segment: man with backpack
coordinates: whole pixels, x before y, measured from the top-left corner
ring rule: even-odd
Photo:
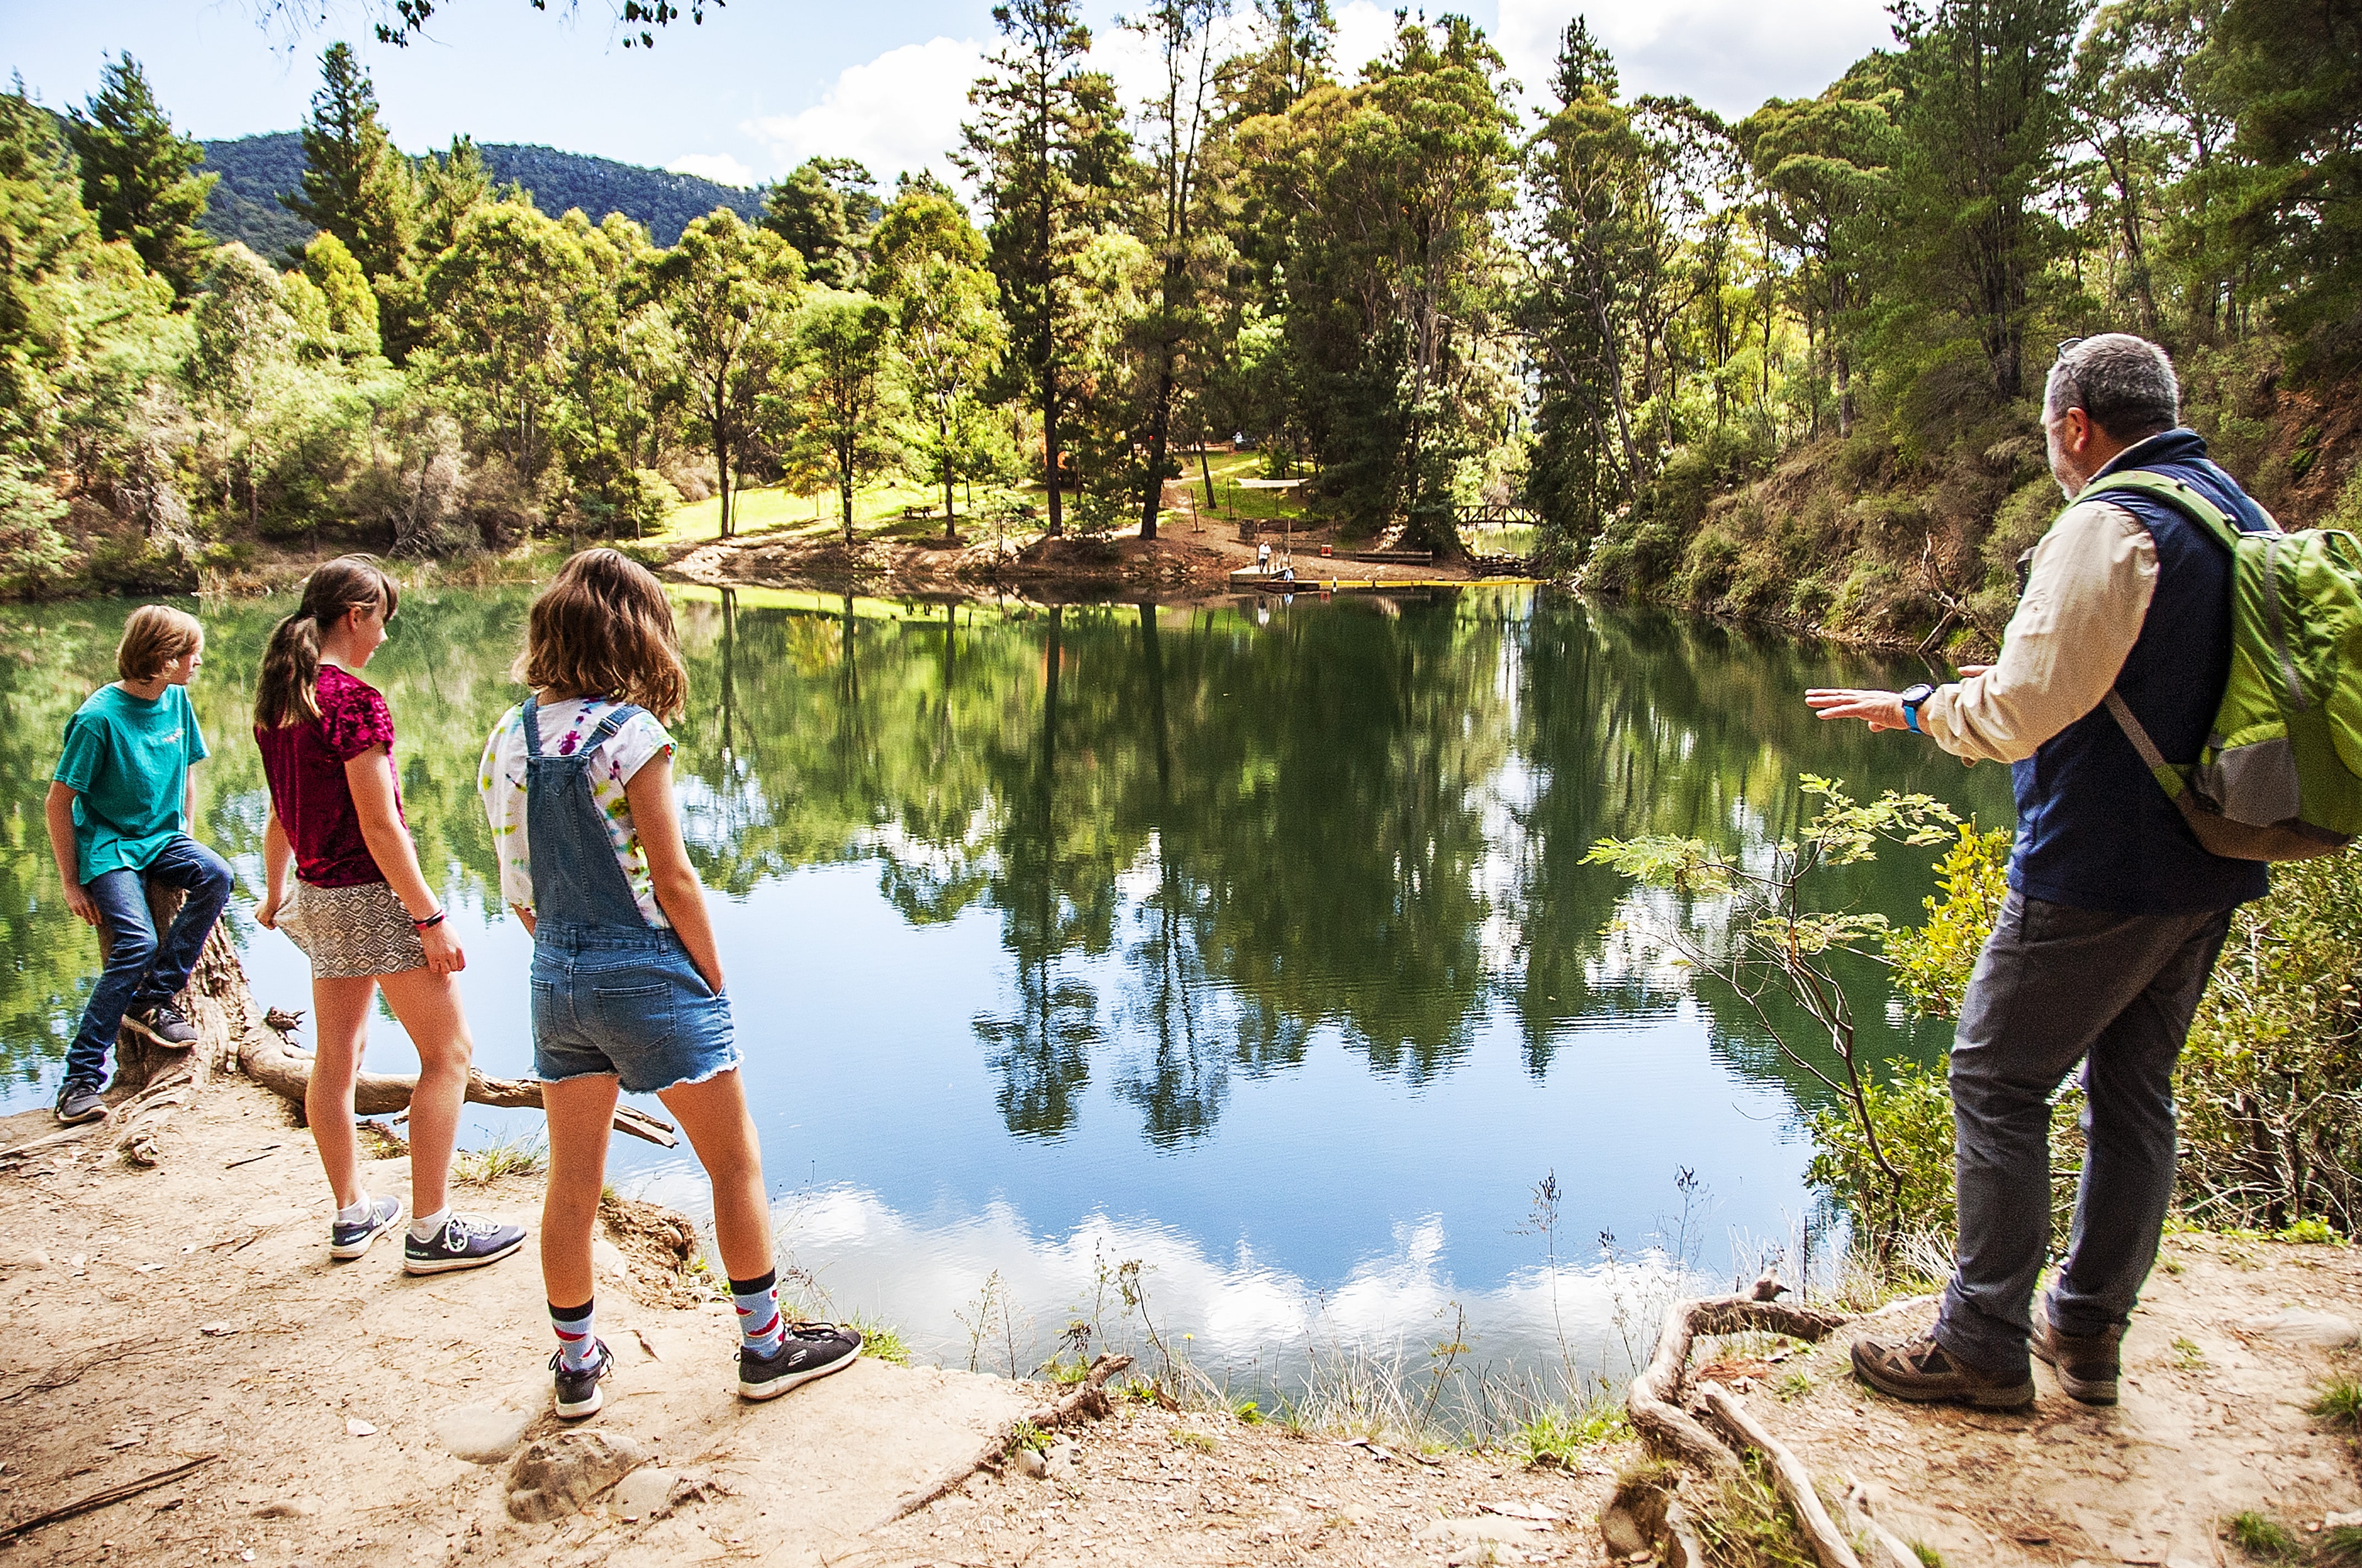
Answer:
[[[2112,334],[2064,343],[2047,380],[2043,415],[2050,468],[2070,503],[2037,544],[1997,662],[1940,687],[1806,692],[1820,716],[1921,733],[1954,756],[2011,764],[2018,823],[2006,900],[1964,995],[1949,1072],[1955,1107],[1959,1233],[1956,1264],[1931,1331],[1903,1342],[1859,1340],[1851,1354],[1858,1376],[1892,1397],[2009,1409],[2035,1400],[2028,1350],[2052,1365],[2065,1392],[2089,1405],[2116,1402],[2122,1335],[2155,1257],[2176,1171],[2173,1068],[2236,907],[2266,893],[2266,852],[2243,859],[2209,852],[2198,836],[2225,824],[2196,800],[2224,745],[2215,728],[2237,654],[2249,661],[2252,640],[2235,620],[2235,590],[2250,588],[2231,531],[2269,533],[2273,522],[2178,424],[2178,381],[2164,351],[2136,336]],[[2050,1239],[2049,1099],[2080,1060],[2088,1100],[2088,1141],[2067,1256],[2036,1311],[2032,1299]],[[2288,689],[2303,697],[2284,644]]]

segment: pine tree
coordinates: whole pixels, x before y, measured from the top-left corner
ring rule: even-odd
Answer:
[[[322,57],[323,86],[315,95],[301,136],[307,161],[300,193],[282,193],[281,201],[292,212],[337,237],[372,281],[407,279],[414,270],[416,198],[411,168],[379,122],[379,105],[370,77],[346,43],[337,42]]]
[[[95,217],[102,238],[128,240],[149,270],[169,280],[182,300],[196,293],[212,244],[198,228],[218,174],[195,172],[205,158],[200,141],[178,135],[153,96],[138,61],[126,52],[105,67],[100,92],[87,101],[87,111],[70,111],[67,136],[79,161],[83,203]]]

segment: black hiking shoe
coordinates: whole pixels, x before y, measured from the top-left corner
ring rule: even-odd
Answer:
[[[564,1364],[563,1351],[554,1353],[549,1364],[555,1375],[554,1411],[560,1419],[576,1420],[587,1418],[603,1408],[603,1393],[599,1386],[612,1371],[613,1358],[602,1341],[593,1338],[590,1360],[579,1369],[570,1369]]]
[[[400,1199],[391,1197],[366,1198],[369,1208],[366,1217],[356,1222],[332,1221],[331,1254],[334,1259],[348,1261],[362,1256],[377,1238],[392,1229],[399,1221],[403,1211]]]
[[[2047,1309],[2037,1309],[2029,1345],[2032,1353],[2052,1367],[2062,1390],[2080,1402],[2094,1406],[2113,1406],[2118,1403],[2123,1327],[2114,1327],[2098,1336],[2072,1336],[2060,1332],[2048,1320]]]
[[[844,1369],[856,1359],[863,1342],[858,1331],[828,1323],[804,1323],[789,1327],[781,1348],[769,1357],[760,1356],[743,1344],[739,1351],[739,1396],[756,1402],[778,1397],[799,1386]]]
[[[1891,1344],[1870,1339],[1856,1340],[1851,1350],[1851,1364],[1856,1375],[1874,1388],[1895,1397],[1916,1402],[1950,1402],[1983,1408],[2014,1409],[2030,1406],[2036,1400],[2036,1388],[2029,1371],[2021,1370],[2013,1376],[1984,1372],[1970,1366],[1951,1355],[1935,1339],[1932,1331],[1910,1341]]]
[[[123,1021],[123,1025],[160,1045],[174,1049],[188,1049],[198,1040],[198,1032],[171,1001],[165,1000],[143,1009],[136,1009],[127,1012]]]
[[[423,1242],[414,1235],[405,1236],[403,1268],[410,1275],[426,1275],[483,1267],[504,1258],[519,1249],[527,1234],[523,1228],[481,1217],[454,1213],[432,1238]]]
[[[100,1093],[99,1086],[82,1080],[70,1080],[61,1087],[55,1103],[54,1113],[56,1121],[62,1125],[77,1125],[103,1119],[107,1113],[107,1108]]]

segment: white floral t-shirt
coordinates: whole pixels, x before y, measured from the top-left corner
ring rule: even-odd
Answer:
[[[657,719],[641,710],[599,745],[587,768],[594,801],[604,814],[610,840],[642,916],[654,927],[669,927],[656,897],[645,851],[633,819],[624,786],[650,759],[674,754],[674,740]],[[490,820],[500,867],[501,896],[506,902],[531,911],[535,905],[527,834],[527,756],[522,703],[505,712],[490,735],[480,766],[480,788]],[[543,704],[538,712],[540,743],[544,756],[570,756],[617,703],[592,697]]]

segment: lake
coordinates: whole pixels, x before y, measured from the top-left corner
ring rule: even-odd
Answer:
[[[1057,608],[683,591],[678,602],[693,690],[676,762],[692,852],[711,889],[785,1253],[810,1305],[899,1326],[921,1359],[1027,1373],[1077,1318],[1122,1341],[1119,1271],[1131,1261],[1159,1338],[1235,1388],[1286,1388],[1322,1354],[1422,1365],[1440,1342],[1508,1376],[1540,1364],[1617,1376],[1676,1276],[1724,1278],[1829,1227],[1805,1182],[1804,1116],[1824,1091],[1783,1059],[1757,1020],[1655,955],[1635,931],[1667,907],[1583,856],[1598,837],[1672,831],[1759,853],[1811,814],[1796,775],[1827,774],[1862,799],[1888,788],[1926,790],[1991,824],[2010,821],[2005,772],[1963,768],[1917,738],[1821,724],[1800,701],[1808,684],[1908,683],[1916,668],[1544,590],[1504,587],[1398,600]],[[409,817],[469,958],[461,984],[485,1072],[526,1076],[528,937],[497,901],[474,765],[491,720],[522,694],[508,677],[529,594],[455,589],[410,594],[368,677],[389,695]],[[0,756],[10,807],[0,860],[0,1110],[45,1103],[95,966],[96,943],[59,900],[39,804],[66,717],[110,668],[127,602],[0,610]],[[245,710],[277,602],[204,604],[211,641],[194,697],[215,755],[198,772],[199,834],[240,870],[233,930],[263,1004],[308,1009],[308,969],[287,939],[252,924],[266,796]],[[1849,980],[1871,1058],[1933,1059],[1949,1029],[1908,1019],[1868,966]],[[702,1214],[703,1185],[679,1155],[618,1137],[615,1185]],[[1915,922],[1932,852],[1892,851],[1844,885],[1852,905]],[[471,1108],[463,1143],[531,1135],[539,1116]],[[415,1067],[390,1017],[372,1036],[372,1067]],[[317,1167],[286,1167],[308,1200]]]

